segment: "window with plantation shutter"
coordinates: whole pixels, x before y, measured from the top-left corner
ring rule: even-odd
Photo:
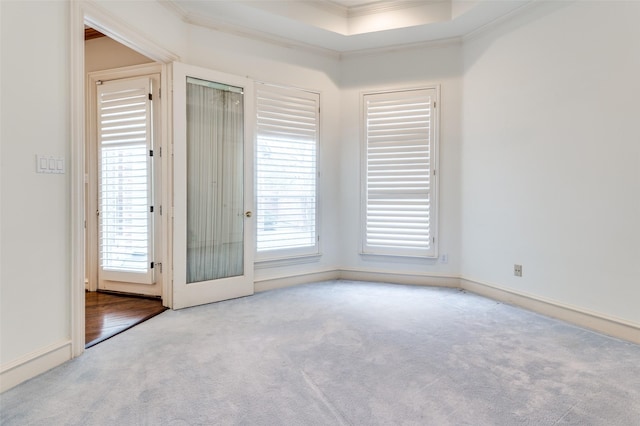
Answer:
[[[319,94],[301,90],[263,85],[258,86],[257,91],[256,197],[257,201],[257,258],[263,260],[317,254],[319,250],[317,218],[317,152],[319,140]]]
[[[364,191],[362,252],[368,254],[436,257],[436,196],[435,173],[437,138],[436,127],[436,88],[365,94],[363,98],[365,153],[363,176]]]
[[[137,78],[104,82],[97,88],[98,102],[99,184],[99,279],[149,284],[153,283],[153,271],[150,266],[153,259],[153,227],[152,186],[150,180],[152,163],[150,155],[152,146],[150,83],[150,78]]]

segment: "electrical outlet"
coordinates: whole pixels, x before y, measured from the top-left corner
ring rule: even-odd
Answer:
[[[518,277],[522,277],[522,265],[514,264],[514,275]]]
[[[448,263],[449,259],[448,254],[443,254],[441,255],[440,256],[440,263],[444,264]]]

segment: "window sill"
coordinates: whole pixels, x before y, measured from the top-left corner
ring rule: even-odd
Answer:
[[[360,252],[359,254],[361,258],[366,259],[374,259],[389,258],[390,260],[395,259],[401,258],[406,259],[410,261],[438,261],[439,257],[437,254],[422,255],[402,254],[375,253],[374,253]]]

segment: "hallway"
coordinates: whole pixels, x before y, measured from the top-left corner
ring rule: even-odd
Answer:
[[[85,348],[89,348],[150,318],[166,310],[159,298],[155,299],[145,297],[96,292],[85,292]]]

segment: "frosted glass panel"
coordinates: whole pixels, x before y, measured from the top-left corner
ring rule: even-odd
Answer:
[[[243,95],[241,89],[220,85],[216,83],[188,78],[187,85],[187,283],[192,283],[243,275],[244,206],[243,193],[243,146],[244,142],[243,125]]]

